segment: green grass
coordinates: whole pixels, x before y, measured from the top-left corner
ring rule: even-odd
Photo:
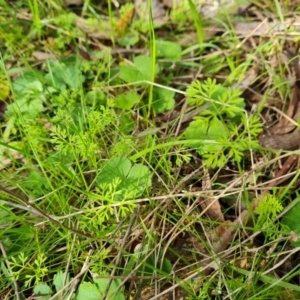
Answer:
[[[266,183],[273,175],[277,163],[285,155],[259,147],[258,137],[262,130],[262,117],[268,117],[266,106],[269,100],[279,98],[288,103],[291,94],[284,66],[270,67],[269,59],[286,48],[280,35],[268,42],[254,36],[252,42],[258,45],[249,49],[248,40],[235,32],[236,15],[218,13],[213,20],[197,15],[197,6],[190,1],[170,13],[169,23],[158,26],[155,18],[141,19],[137,14],[131,19],[133,6],[129,4],[116,8],[113,0],[102,6],[86,0],[81,12],[86,24],[78,23],[78,7],[67,7],[57,2],[17,1],[13,7],[5,1],[0,11],[0,66],[0,107],[4,108],[1,114],[0,163],[0,299],[24,299],[33,295],[51,299],[152,299],[164,295],[171,299],[298,299],[300,290],[298,286],[299,268],[294,262],[298,245],[296,241],[290,241],[290,231],[298,235],[297,214],[290,203],[296,203],[299,196],[293,187],[299,177],[297,173],[285,185],[273,187],[269,196],[261,197],[258,207],[251,207],[266,189]],[[227,223],[213,219],[201,201],[222,201],[221,206]],[[220,35],[206,37],[206,28],[219,23]],[[276,0],[276,16],[282,23],[286,15]],[[238,222],[237,215],[243,215],[242,207],[248,210],[248,221]],[[251,98],[259,97],[256,110],[250,112]],[[259,71],[254,78],[249,75],[259,58]],[[262,14],[274,11],[274,7],[263,7],[256,3]],[[291,209],[284,222],[279,216],[287,206]],[[230,229],[233,233],[234,239],[223,239]],[[186,35],[195,35],[191,42],[182,41]],[[196,117],[189,117],[192,111],[198,112]]]

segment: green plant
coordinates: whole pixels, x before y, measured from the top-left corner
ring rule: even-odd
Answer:
[[[93,283],[89,282],[85,282],[81,283],[78,289],[77,299],[80,300],[85,300],[101,299],[104,295],[107,287],[110,280],[109,278],[93,278]],[[118,292],[115,292],[119,286],[122,280],[118,279],[114,279],[111,283],[108,291],[105,296],[109,299],[114,300],[125,300],[125,297],[122,291],[122,289],[119,289]]]
[[[280,233],[280,223],[276,223],[275,221],[279,213],[283,211],[283,207],[276,197],[270,194],[268,194],[260,200],[255,210],[255,213],[258,214],[258,219],[257,217],[255,226],[256,230],[261,230],[266,233],[267,236],[271,239],[276,239]]]
[[[29,257],[25,256],[24,252],[20,252],[16,257],[12,256],[10,262],[13,273],[15,280],[19,280],[21,276],[25,276],[25,287],[30,287],[30,286],[39,284],[44,277],[48,274],[48,268],[44,266],[47,258],[44,253],[38,253],[35,259],[31,263]]]
[[[140,164],[136,164],[132,165],[130,161],[125,157],[115,157],[106,163],[98,174],[95,180],[97,186],[96,193],[93,198],[90,199],[89,204],[85,209],[85,213],[83,218],[87,222],[82,222],[81,225],[82,229],[88,228],[90,231],[94,231],[106,221],[116,218],[117,221],[132,213],[136,205],[133,200],[142,195],[143,191],[147,188],[151,186],[151,174],[148,168]]]
[[[72,283],[73,279],[69,274],[64,273],[60,270],[54,275],[52,284],[43,282],[41,282],[35,285],[34,290],[35,295],[39,296],[43,296],[44,299],[50,299],[53,293],[52,285],[54,285],[56,291],[60,296],[54,298],[57,299],[68,299],[68,293],[70,293],[70,283]],[[77,294],[71,294],[71,299],[83,300],[87,300],[100,299],[104,295],[107,286],[111,279],[107,278],[107,274],[102,274],[103,278],[99,275],[94,274],[94,276],[91,282],[83,281],[79,284]],[[106,295],[109,299],[114,300],[124,300],[125,298],[122,287],[116,294],[116,290],[119,286],[122,280],[116,279],[112,281],[110,287]],[[61,297],[61,295],[65,295],[65,297]]]
[[[154,274],[163,275],[167,277],[172,270],[172,266],[171,262],[167,259],[157,262],[157,255],[152,250],[152,253],[149,257],[149,253],[152,249],[151,243],[145,244],[139,244],[135,249],[133,254],[129,255],[129,260],[125,267],[123,271],[123,276],[127,276],[133,272],[131,271],[135,270],[135,276],[140,276],[141,278],[154,276]],[[144,279],[143,282],[146,283],[150,283],[152,279]],[[137,264],[139,267],[135,268]],[[161,252],[159,255],[162,255]]]
[[[273,67],[285,51],[285,41],[275,35],[248,39],[248,26],[240,26],[244,21],[253,22],[244,13],[232,15],[226,5],[213,6],[214,19],[207,18],[206,5],[198,5],[198,1],[173,1],[173,9],[163,10],[164,25],[155,24],[154,1],[146,1],[146,18],[139,16],[139,6],[125,1],[82,1],[82,6],[68,6],[71,1],[15,1],[12,8],[10,1],[1,1],[0,31],[1,68],[0,75],[0,118],[1,124],[0,151],[0,274],[0,293],[7,299],[17,293],[22,299],[32,295],[49,299],[99,299],[106,298],[122,300],[150,287],[159,299],[168,288],[172,294],[183,291],[186,299],[231,298],[242,299],[285,298],[288,292],[296,299],[300,288],[292,282],[300,274],[292,259],[287,261],[293,268],[281,275],[276,267],[296,250],[277,240],[289,234],[295,247],[299,246],[298,197],[290,203],[296,206],[281,218],[286,199],[294,197],[293,187],[298,175],[285,188],[277,187],[275,199],[264,198],[253,213],[253,224],[242,222],[218,224],[205,216],[198,202],[219,197],[225,220],[233,220],[241,212],[225,205],[233,199],[236,207],[240,198],[250,205],[254,190],[258,193],[266,178],[272,175],[273,164],[281,155],[258,147],[257,139],[261,131],[261,115],[269,122],[271,107],[264,105],[270,101],[284,111],[290,99],[290,77],[284,77],[287,68],[280,66],[274,72]],[[269,1],[263,5],[257,2],[250,5],[264,15],[268,5],[284,24],[285,12]],[[231,229],[236,231],[236,239],[219,253],[218,244]],[[284,33],[291,45],[295,28],[290,26]],[[250,107],[258,98],[258,114],[249,113]],[[202,274],[206,267],[213,267],[209,277]],[[254,33],[260,35],[265,26],[259,26]],[[249,40],[258,47],[247,48]],[[264,235],[266,243],[258,245]]]
[[[228,160],[232,159],[239,164],[246,150],[258,147],[257,136],[262,130],[261,124],[258,116],[246,114],[244,101],[241,97],[241,92],[237,89],[228,88],[216,83],[215,80],[209,79],[203,82],[196,81],[191,84],[187,91],[187,95],[189,104],[201,107],[205,103],[209,104],[208,108],[202,111],[199,117],[195,117],[183,134],[187,140],[191,140],[190,146],[202,155],[207,165],[213,168],[224,166]]]
[[[36,32],[39,39],[41,36],[41,28],[42,30],[41,21],[40,10],[39,5],[37,0],[28,0],[28,4],[30,8],[33,18],[33,33],[35,33]]]
[[[285,215],[283,220],[280,222],[289,229],[285,232],[289,232],[292,245],[295,247],[299,247],[300,245],[300,241],[299,237],[300,233],[299,219],[300,215],[299,211],[300,207],[299,197],[296,197],[290,204],[289,206],[290,208]]]

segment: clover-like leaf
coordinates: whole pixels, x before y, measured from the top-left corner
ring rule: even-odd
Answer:
[[[81,283],[78,289],[77,300],[97,300],[102,299],[102,296],[96,285],[92,283],[88,282],[85,282]]]
[[[121,283],[121,281],[120,279],[116,279],[112,280],[108,278],[94,278],[93,280],[98,288],[98,289],[102,295],[105,293],[107,286],[109,283],[111,281],[109,290],[108,290],[107,294],[107,298],[115,300],[125,300],[125,297],[123,293],[122,294],[122,289],[120,290],[116,293],[115,292],[119,287]]]
[[[130,91],[130,92],[122,94],[117,95],[115,99],[115,105],[118,109],[119,108],[127,110],[131,109],[134,105],[140,101],[140,97],[137,93]]]
[[[180,60],[181,58],[182,49],[180,45],[177,43],[169,41],[161,40],[157,40],[156,43],[156,47],[157,51],[156,56],[161,57],[168,59],[175,60]]]
[[[126,194],[130,194],[134,197],[139,197],[145,189],[151,185],[151,173],[147,167],[141,164],[133,164],[125,157],[115,157],[106,163],[98,175],[96,181],[99,185],[108,184],[115,182],[118,184],[115,195],[116,199],[113,200],[124,200]]]
[[[191,146],[194,147],[195,145],[195,141],[199,140],[197,151],[201,154],[208,152],[214,152],[221,149],[223,146],[217,141],[228,136],[228,131],[226,127],[216,116],[211,119],[200,117],[195,120],[191,122],[189,126],[185,132],[185,136],[188,140],[192,140]]]
[[[41,282],[35,286],[34,289],[34,294],[38,296],[43,296],[43,299],[47,300],[48,298],[49,300],[51,293],[52,295],[52,290],[49,286],[48,284]],[[49,297],[44,297],[48,295],[49,295]]]
[[[136,56],[134,59],[134,65],[126,65],[120,66],[120,72],[119,77],[126,82],[135,82],[145,80],[151,80],[152,78],[153,73],[157,74],[159,70],[157,65],[155,65],[155,69],[153,71],[152,68],[152,60],[150,57],[141,55],[142,56]]]
[[[155,113],[159,114],[169,110],[173,109],[175,105],[175,101],[174,99],[175,93],[176,92],[165,89],[159,88],[154,88],[154,92],[153,109]]]
[[[27,92],[35,93],[39,93],[43,92],[43,86],[40,79],[38,78],[41,78],[41,74],[37,72],[36,73],[30,72],[29,72],[19,77],[13,82],[12,86],[14,91],[19,95],[23,95],[29,93]]]

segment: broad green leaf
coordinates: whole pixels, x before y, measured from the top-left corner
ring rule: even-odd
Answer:
[[[117,279],[116,279],[112,281],[106,297],[112,300],[125,300],[125,297],[123,293],[121,288],[117,293],[113,294],[117,290],[121,283],[121,280]],[[102,296],[104,294],[108,284],[110,281],[110,279],[108,278],[94,278],[93,280],[97,286]],[[110,295],[115,294],[112,296]]]
[[[155,113],[159,114],[169,110],[173,109],[175,105],[175,101],[174,98],[175,92],[165,89],[155,87],[154,90],[153,105],[153,109]]]
[[[39,113],[43,111],[44,108],[42,99],[40,98],[28,99],[27,100],[25,96],[23,99],[20,99],[13,103],[9,104],[5,113],[6,117],[10,117],[18,114],[21,113],[23,114],[23,118],[29,119],[34,119]]]
[[[54,87],[60,90],[64,90],[64,86],[63,83],[70,87],[71,89],[76,90],[82,88],[82,83],[86,80],[82,73],[80,69],[80,64],[75,58],[71,59],[67,62],[49,61],[47,67],[49,75],[46,78],[48,83]]]
[[[131,82],[136,82],[142,80],[149,80],[149,78],[140,73],[134,66],[128,65],[123,65],[125,66],[120,66],[120,69],[119,78],[126,82],[130,83]]]
[[[223,146],[217,141],[221,139],[228,137],[229,133],[227,127],[216,117],[209,119],[204,117],[200,117],[190,123],[189,127],[185,130],[185,138],[192,140],[199,140],[199,144],[200,148],[198,148],[199,153],[201,154],[209,152],[214,152],[221,149]],[[195,146],[194,142],[192,145]]]
[[[54,275],[53,282],[54,286],[55,284],[55,288],[57,292],[61,290],[66,284],[70,282],[70,277],[68,273],[66,277],[65,274],[65,273],[60,270]]]
[[[117,177],[120,181],[116,190],[122,192],[116,195],[114,200],[124,200],[124,195],[130,193],[132,194],[132,197],[138,197],[141,195],[145,188],[151,186],[151,174],[148,168],[141,164],[134,164],[132,167],[132,163],[127,158],[123,157],[115,157],[106,163],[98,175],[96,180],[99,185],[107,184],[111,184]]]
[[[139,191],[136,196],[140,196],[145,188],[151,186],[151,174],[148,168],[148,167],[145,166],[141,164],[134,164],[130,171],[128,175],[128,179],[132,182],[132,187],[135,186],[135,188]],[[136,187],[136,184],[138,184],[138,187]]]
[[[282,220],[282,224],[283,224],[289,227],[289,229],[295,233],[295,236],[297,236],[297,240],[292,240],[291,242],[294,247],[299,247],[300,245],[300,238],[298,238],[300,235],[300,221],[299,223],[300,217],[300,202],[299,202],[295,205],[287,212]],[[298,199],[297,199],[293,201],[298,201]]]
[[[213,139],[215,140],[219,138],[225,138],[229,136],[229,133],[227,128],[222,121],[221,121],[216,117],[214,117],[209,124],[209,127],[207,135],[208,135],[209,139]]]
[[[102,295],[98,289],[96,285],[89,282],[85,282],[81,283],[78,289],[77,300],[98,300],[102,299]]]
[[[12,223],[15,217],[14,213],[11,210],[7,209],[6,205],[0,203],[0,226],[2,226],[2,228],[6,227],[2,225],[7,225]]]
[[[12,85],[14,91],[18,93],[19,94],[27,94],[28,92],[29,91],[39,93],[43,92],[43,86],[39,78],[42,75],[39,73],[35,73],[29,72],[31,73],[26,73],[15,80]]]
[[[127,114],[123,114],[120,116],[119,117],[120,123],[119,128],[120,132],[122,132],[126,134],[130,134],[135,128],[135,123],[130,114],[128,112]]]
[[[85,77],[82,75],[80,69],[78,68],[79,67],[75,65],[73,66],[69,66],[65,68],[64,67],[63,74],[62,72],[64,82],[72,89],[75,90],[79,89],[82,87],[82,83],[85,81]]]
[[[135,82],[145,80],[151,80],[153,71],[152,70],[152,60],[149,56],[136,56],[134,59],[134,65],[128,65],[120,66],[120,70],[119,77],[126,82]],[[157,64],[155,67],[154,74],[157,74],[159,70]]]
[[[155,69],[153,71],[152,68],[152,58],[148,56],[140,55],[141,56],[137,56],[133,59],[135,66],[140,72],[141,73],[147,76],[149,76],[149,81],[152,77],[153,72],[156,75],[158,73],[159,69],[157,65],[155,65]]]
[[[38,171],[34,170],[28,172],[28,176],[24,180],[24,187],[26,187],[30,190],[32,190],[32,194],[38,197],[41,196],[47,192],[51,190],[50,189],[48,181],[44,175],[44,174]]]
[[[228,136],[227,128],[226,128],[222,122],[215,117],[209,120],[208,118],[201,117],[196,119],[196,120],[191,122],[189,126],[185,132],[185,134],[188,139],[211,140],[215,140],[219,138],[224,138]]]
[[[105,106],[107,102],[107,98],[105,94],[101,91],[89,91],[86,95],[86,103],[89,105],[103,105]]]
[[[52,290],[49,286],[48,284],[44,283],[40,282],[42,283],[37,284],[34,288],[34,294],[38,296],[50,295],[52,294]],[[43,297],[43,299],[48,299],[51,297]]]
[[[7,268],[3,261],[0,263],[0,268],[3,273],[3,274],[5,277],[10,279],[11,281],[11,274],[9,270]]]
[[[60,76],[56,73],[52,74],[52,73],[50,74],[46,74],[44,77],[47,87],[46,91],[50,93],[50,94],[58,91],[62,91],[66,90],[66,85],[62,77]]]
[[[139,38],[139,34],[136,32],[130,32],[130,33],[125,35],[125,36],[118,38],[118,40],[117,41],[120,46],[128,47],[129,46],[134,46],[137,42],[138,44]]]
[[[169,41],[159,40],[157,40],[156,43],[156,47],[157,51],[156,56],[172,60],[180,60],[181,58],[181,54],[182,50],[181,46],[177,43]]]
[[[120,94],[116,96],[115,101],[115,105],[118,109],[119,108],[127,110],[131,109],[134,105],[140,101],[140,97],[137,93],[133,92],[127,92],[129,93]]]

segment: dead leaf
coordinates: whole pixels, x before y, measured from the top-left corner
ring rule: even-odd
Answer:
[[[282,34],[286,32],[292,25],[296,32],[300,29],[299,22],[300,21],[293,18],[287,18],[283,24],[279,21],[269,22],[266,20],[262,22],[235,22],[234,24],[235,33],[241,36],[267,36],[271,34]]]
[[[34,51],[32,54],[33,57],[40,61],[54,59],[56,58],[55,55],[51,54],[52,53],[47,53],[40,51]]]
[[[152,0],[152,17],[154,21],[157,25],[162,25],[166,22],[167,18],[166,15],[166,11],[161,1],[159,0]],[[135,11],[140,18],[147,20],[149,20],[149,10],[148,1],[140,0],[136,0],[134,1]]]
[[[299,235],[292,231],[291,231],[289,235],[290,240],[294,242],[297,242],[299,238]]]
[[[213,193],[209,192],[208,193],[207,198],[205,198],[201,197],[200,201],[200,205],[203,210],[208,217],[212,220],[215,221],[224,222],[224,218],[223,214],[221,210],[221,207],[219,203],[219,200],[213,197]],[[204,178],[202,182],[202,190],[204,191],[208,191],[212,190],[210,176],[208,173]]]
[[[75,22],[77,27],[78,27],[82,30],[90,37],[98,39],[111,39],[111,30],[110,26],[108,22],[104,24],[104,22],[99,22],[93,19],[93,23],[81,17],[77,17]]]
[[[232,87],[240,89],[241,91],[245,91],[249,86],[255,82],[258,76],[259,68],[258,64],[255,64],[254,66],[249,69],[248,70],[245,75],[243,79],[238,83],[234,84]]]
[[[300,140],[300,132],[299,130],[295,130],[294,132],[286,134],[280,135],[273,135],[265,136],[267,135],[261,136],[259,138],[259,142],[262,147],[275,149],[290,150],[295,150],[299,148]]]
[[[299,60],[297,56],[297,52],[296,49],[290,49],[283,52],[280,56],[282,64],[285,64],[287,70],[292,80],[292,88],[291,86],[292,91],[288,109],[286,115],[290,118],[296,121],[300,116],[300,94],[299,87],[297,82],[300,78]],[[279,122],[267,131],[272,135],[279,135],[286,134],[290,132],[296,128],[296,124],[291,122],[288,118],[282,117]]]
[[[286,115],[292,119],[296,121],[300,116],[300,104],[299,100],[300,96],[299,89],[295,84],[292,88],[292,94],[288,109]],[[296,124],[292,123],[291,121],[284,117],[282,117],[279,122],[267,131],[272,135],[281,135],[286,134],[290,132],[294,129],[296,128]]]
[[[67,6],[76,5],[74,6],[79,6],[83,4],[84,2],[84,0],[64,0],[64,4]]]

